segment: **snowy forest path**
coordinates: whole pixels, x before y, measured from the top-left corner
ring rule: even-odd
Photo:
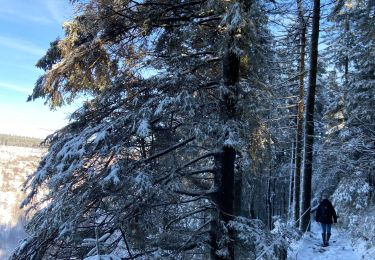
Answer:
[[[306,233],[302,238],[291,246],[288,251],[288,260],[321,260],[325,259],[334,260],[358,260],[363,259],[361,254],[353,247],[351,238],[345,231],[334,227],[332,227],[332,235],[330,241],[330,246],[326,247],[322,247],[321,228],[318,223],[314,222],[311,226],[311,231]]]

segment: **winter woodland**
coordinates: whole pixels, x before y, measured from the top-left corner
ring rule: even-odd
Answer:
[[[328,193],[339,215],[338,227],[349,232],[353,239],[364,241],[366,248],[375,247],[375,106],[375,2],[370,0],[302,1],[212,0],[70,0],[76,9],[74,18],[64,24],[65,36],[52,42],[48,51],[36,65],[44,71],[28,100],[43,98],[52,109],[67,105],[77,98],[87,98],[81,108],[74,112],[68,125],[47,138],[49,149],[36,171],[24,182],[27,195],[21,206],[28,211],[26,230],[28,236],[13,252],[13,259],[286,259],[289,245],[310,230],[315,208],[322,192]]]

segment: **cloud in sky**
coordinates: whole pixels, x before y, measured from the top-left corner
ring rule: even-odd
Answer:
[[[68,0],[0,0],[0,123],[0,133],[7,133],[41,137],[67,124],[66,116],[75,109],[71,107],[53,112],[44,104],[44,100],[40,100],[26,104],[27,95],[32,93],[33,87],[37,78],[44,72],[34,67],[36,62],[46,53],[50,42],[56,39],[56,37],[63,34],[62,27],[62,22],[69,19],[73,12]]]
[[[37,46],[31,42],[20,39],[2,36],[0,34],[0,46],[3,46],[11,49],[20,51],[39,57],[43,56],[46,52],[46,50]]]
[[[17,92],[30,94],[31,93],[31,89],[24,87],[16,85],[11,83],[3,82],[0,81],[0,88],[3,88],[12,90]]]
[[[35,15],[26,13],[21,13],[20,11],[12,9],[8,8],[10,9],[1,9],[0,12],[0,16],[2,19],[11,20],[17,19],[18,20],[22,20],[35,23],[47,25],[48,24],[53,24],[54,22],[54,20],[44,16],[39,15]]]
[[[4,0],[0,0],[0,18],[10,20],[20,20],[43,24],[46,25],[58,24],[60,25],[71,16],[72,10],[71,6],[68,1],[56,0],[42,0],[24,1]]]
[[[64,5],[63,1],[53,1],[49,0],[51,1],[43,1],[46,6],[47,9],[51,15],[51,16],[56,22],[60,23],[60,24],[68,19],[71,11],[67,12],[68,8]]]

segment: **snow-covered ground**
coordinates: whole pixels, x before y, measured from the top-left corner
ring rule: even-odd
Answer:
[[[0,145],[0,161],[7,161],[12,160],[18,157],[34,156],[38,156],[39,157],[44,153],[46,152],[46,149],[36,148],[24,147],[10,146]]]
[[[7,259],[14,248],[18,244],[19,240],[26,236],[23,226],[23,218],[24,212],[19,207],[25,195],[22,191],[22,185],[25,180],[27,175],[32,173],[36,168],[42,155],[46,152],[46,149],[31,148],[23,147],[6,146],[0,145],[0,260]]]
[[[292,244],[288,252],[288,260],[325,260],[323,259],[332,260],[371,260],[375,259],[375,248],[370,249],[366,248],[365,243],[360,241],[353,242],[351,238],[345,230],[339,229],[333,226],[332,230],[332,234],[329,247],[322,247],[321,229],[318,223],[314,222],[312,225],[311,232],[307,232],[302,239]]]

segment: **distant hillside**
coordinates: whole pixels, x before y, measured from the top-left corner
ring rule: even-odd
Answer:
[[[31,147],[35,148],[40,147],[42,146],[40,145],[43,140],[41,139],[31,137],[19,136],[3,134],[0,134],[0,145],[12,146],[25,147]]]

